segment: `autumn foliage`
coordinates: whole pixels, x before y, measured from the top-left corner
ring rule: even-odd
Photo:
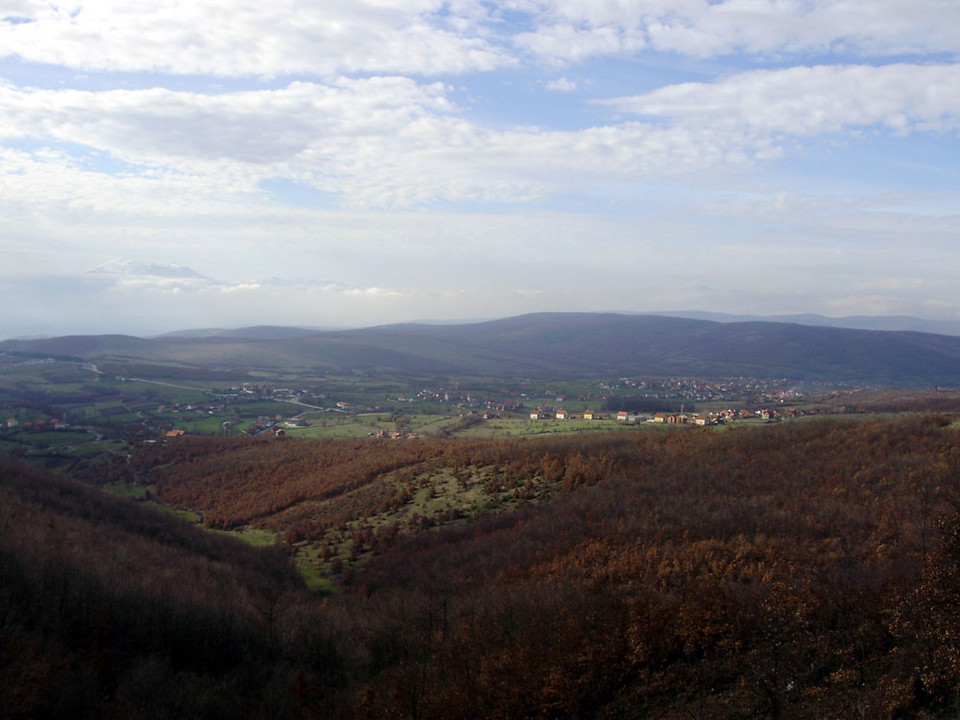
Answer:
[[[321,539],[334,528],[359,528],[363,517],[370,553],[335,574],[340,592],[324,598],[306,596],[279,557],[245,550],[229,562],[207,536],[153,527],[137,513],[140,530],[124,536],[141,544],[148,578],[159,572],[167,581],[140,579],[130,561],[115,566],[126,578],[123,592],[110,590],[110,570],[92,543],[104,548],[120,511],[81,513],[71,550],[44,528],[53,500],[23,500],[43,479],[4,482],[3,569],[16,583],[4,584],[4,706],[12,697],[23,718],[41,701],[25,690],[39,672],[48,682],[66,671],[42,650],[48,642],[78,657],[94,635],[99,654],[77,683],[95,683],[98,692],[76,696],[73,708],[96,695],[102,713],[139,716],[133,693],[146,667],[159,668],[168,688],[196,684],[212,703],[189,708],[195,717],[213,716],[221,693],[230,712],[254,716],[372,718],[666,718],[955,717],[960,704],[960,430],[938,415],[893,420],[800,422],[722,432],[696,429],[510,441],[285,441],[231,438],[191,439],[143,448],[127,468],[133,479],[154,484],[164,502],[197,510],[215,528],[252,524],[277,529],[292,545]],[[443,515],[423,524],[394,524],[388,536],[369,519],[402,511],[439,476],[492,500],[471,516]],[[150,621],[128,653],[138,658],[141,676],[113,661],[131,602],[141,602]],[[71,611],[57,593],[54,557],[66,552],[65,583],[83,592]],[[203,590],[177,598],[174,576],[204,576]],[[176,650],[195,631],[202,651],[194,661]],[[259,673],[270,680],[261,691],[242,681]],[[24,609],[30,592],[44,599],[32,614]],[[30,471],[18,466],[6,474],[26,478]]]

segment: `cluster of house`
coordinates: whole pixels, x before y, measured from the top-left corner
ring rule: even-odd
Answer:
[[[407,439],[417,439],[419,435],[407,432],[389,431],[382,429],[376,432],[375,434],[371,433],[375,438],[396,440]]]
[[[3,351],[0,351],[0,364],[5,368],[14,368],[53,364],[58,361],[53,358],[45,358],[41,359],[33,358],[23,359],[19,356],[15,355],[11,355]]]
[[[610,417],[588,410],[580,414],[574,414],[562,409],[552,411],[540,410],[532,411],[529,416],[532,421],[551,419],[562,420],[576,419],[591,420],[599,420],[614,419],[618,422],[634,424],[648,422],[675,425],[685,424],[703,426],[750,418],[770,419],[779,416],[778,411],[769,409],[753,410],[743,408],[725,410],[709,414],[690,414],[679,412],[657,412],[649,416],[625,411],[620,411]]]
[[[249,426],[245,432],[249,435],[254,436],[263,435],[270,433],[277,437],[284,437],[286,433],[282,426],[278,422],[266,421],[260,419]]]
[[[6,422],[6,428],[11,429],[19,427],[25,430],[47,430],[52,429],[57,430],[66,429],[69,427],[68,423],[64,420],[53,418],[46,420],[41,419],[31,422],[20,423],[18,419],[14,417],[9,417]]]
[[[574,414],[561,409],[554,411],[532,411],[529,416],[532,421],[549,419],[564,420],[580,419],[590,421],[599,420],[614,419],[618,422],[627,423],[636,423],[647,422],[673,424],[688,424],[705,425],[710,424],[711,420],[707,415],[689,415],[681,413],[669,413],[659,412],[649,416],[621,410],[611,417],[587,409],[581,414]]]
[[[195,412],[200,415],[211,415],[215,412],[222,412],[227,406],[221,403],[202,406],[190,403],[185,404],[177,403],[171,404],[161,404],[156,406],[156,412],[160,413],[164,413],[168,412],[177,414],[183,412]]]
[[[602,420],[607,419],[605,415],[602,415],[591,410],[587,410],[580,414],[571,413],[563,409],[554,410],[535,410],[530,412],[530,420],[541,420],[550,419],[565,420],[572,419],[595,420]],[[637,416],[630,416],[635,419]]]

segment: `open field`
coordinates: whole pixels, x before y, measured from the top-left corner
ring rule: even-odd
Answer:
[[[117,375],[94,372],[94,365],[55,361],[0,367],[0,452],[28,453],[49,467],[97,482],[97,478],[115,479],[127,457],[143,442],[165,442],[167,432],[181,430],[190,435],[229,437],[249,433],[272,437],[276,428],[292,440],[350,440],[376,442],[381,438],[479,441],[627,433],[672,432],[680,428],[650,423],[622,423],[612,419],[621,407],[650,418],[654,410],[700,412],[717,419],[724,413],[724,427],[792,421],[828,415],[868,418],[923,411],[960,412],[960,391],[841,392],[820,387],[798,393],[789,382],[741,378],[734,381],[704,381],[692,378],[561,377],[554,375],[507,380],[470,374],[432,377],[428,374],[359,371],[315,374],[305,367],[275,375],[260,370],[254,378],[245,371],[211,382],[185,377],[182,367],[172,378],[156,376],[147,381],[119,380]],[[588,409],[602,414],[606,420],[553,419],[559,408],[578,416]],[[46,430],[51,420],[68,422],[67,430]],[[530,421],[529,414],[536,409],[544,419]]]
[[[570,433],[578,434],[583,433],[614,432],[624,430],[634,430],[653,424],[619,423],[614,420],[589,420],[575,419],[563,420],[549,419],[533,420],[522,418],[496,419],[482,421],[461,431],[458,435],[467,438],[515,438]]]
[[[258,420],[264,427],[302,415],[308,426],[283,429],[293,437],[348,438],[383,432],[424,435],[430,437],[515,437],[562,432],[589,432],[616,427],[611,421],[547,420],[529,423],[529,411],[539,409],[549,415],[560,408],[577,415],[588,409],[611,417],[618,408],[635,408],[648,414],[656,410],[714,413],[752,408],[790,409],[794,414],[861,411],[866,407],[902,411],[913,405],[952,407],[957,399],[948,392],[859,393],[855,403],[849,394],[820,390],[797,394],[787,383],[741,379],[736,382],[705,382],[692,379],[560,378],[555,376],[506,381],[472,375],[437,377],[361,372],[311,376],[306,368],[272,377],[263,371],[255,383],[238,379],[206,385],[203,381],[159,377],[149,381],[117,380],[114,375],[99,374],[77,363],[51,362],[0,370],[0,413],[22,424],[59,417],[112,434],[133,432],[152,438],[169,428],[179,428],[191,433],[216,435],[243,432]],[[339,410],[318,411],[340,405]]]

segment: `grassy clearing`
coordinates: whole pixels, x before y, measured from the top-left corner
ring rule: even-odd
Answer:
[[[116,384],[126,402],[135,403],[147,403],[159,405],[175,405],[202,404],[209,401],[210,397],[207,391],[199,388],[195,390],[147,381],[128,381]]]
[[[113,494],[142,503],[157,510],[157,511],[174,515],[193,524],[199,524],[202,518],[199,514],[191,510],[183,508],[174,508],[157,501],[155,493],[157,488],[152,485],[141,485],[123,481],[106,484],[103,488]]]
[[[325,413],[308,416],[309,427],[291,428],[284,428],[291,437],[296,437],[320,439],[350,439],[368,436],[377,432],[381,427],[385,427],[387,423],[377,423],[376,416],[372,417],[349,415],[336,413]]]
[[[247,418],[268,417],[273,419],[280,418],[287,418],[297,414],[303,410],[309,409],[290,402],[274,401],[254,401],[250,402],[243,402],[230,405],[230,409],[236,412],[243,418]]]
[[[128,482],[114,482],[104,486],[104,489],[115,495],[129,499],[139,501],[147,501],[150,496],[155,490],[154,486],[139,485]],[[155,505],[158,503],[151,503]]]
[[[234,530],[221,530],[205,528],[198,513],[185,509],[172,508],[156,501],[155,496],[156,487],[149,485],[139,485],[127,482],[115,482],[104,486],[105,490],[115,495],[142,503],[161,512],[173,514],[188,522],[220,535],[231,537],[255,547],[261,548],[274,546],[278,541],[278,534],[268,529],[249,526]],[[328,594],[336,591],[337,586],[323,574],[323,568],[316,545],[299,547],[293,560],[307,587],[315,591]]]
[[[314,546],[308,546],[299,549],[294,558],[295,564],[308,589],[325,594],[332,594],[338,591],[339,587],[334,581],[324,575],[325,565],[320,556],[318,548]]]
[[[452,437],[494,439],[516,438],[566,433],[625,431],[643,429],[645,425],[628,425],[611,420],[544,420],[532,421],[524,417],[509,417],[486,420],[466,418],[459,415],[429,414],[411,414],[393,415],[386,413],[363,415],[353,415],[337,413],[311,413],[303,418],[309,423],[308,427],[284,428],[290,437],[324,439],[353,439],[372,436],[382,431],[386,433],[399,432],[431,438]]]
[[[458,437],[487,438],[527,437],[566,433],[602,432],[635,430],[644,426],[630,425],[609,420],[559,420],[549,419],[532,421],[525,418],[499,419],[484,421],[459,433]]]
[[[94,438],[92,433],[85,431],[54,430],[56,431],[26,432],[20,432],[15,435],[16,441],[36,448],[54,447],[79,444],[88,442]]]
[[[187,509],[172,508],[158,503],[156,506],[160,511],[171,513],[184,520],[192,524],[200,524],[202,521],[202,516],[197,512]]]
[[[297,563],[310,583],[323,590],[327,589],[325,578],[334,576],[346,569],[363,564],[369,556],[398,535],[412,535],[489,514],[510,511],[525,503],[540,501],[550,496],[552,490],[541,479],[531,478],[524,487],[490,487],[490,468],[472,468],[471,470],[433,469],[413,474],[407,469],[383,475],[374,485],[362,487],[338,497],[314,502],[310,514],[315,517],[336,516],[344,509],[366,506],[370,493],[385,497],[398,490],[409,492],[409,499],[400,506],[392,506],[364,516],[355,515],[344,524],[331,526],[319,540],[299,542],[296,554]]]
[[[266,529],[250,527],[245,527],[234,530],[211,530],[212,532],[236,538],[254,547],[270,547],[277,543],[278,537],[276,533]]]
[[[0,373],[0,387],[22,384],[37,385],[56,385],[58,391],[65,390],[71,383],[81,388],[83,383],[87,383],[94,379],[94,374],[90,371],[80,369],[76,363],[66,362],[56,362],[48,364],[40,364],[21,367],[4,367]]]
[[[223,424],[229,417],[225,415],[203,416],[196,415],[192,417],[185,413],[175,416],[171,416],[167,418],[171,425],[195,434],[214,435],[222,433],[223,429]]]
[[[14,452],[23,450],[25,446],[6,437],[0,437],[0,453]]]

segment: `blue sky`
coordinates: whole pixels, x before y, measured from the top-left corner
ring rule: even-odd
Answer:
[[[91,332],[156,333],[194,327],[276,324],[336,327],[408,321],[492,318],[537,311],[636,311],[701,310],[747,314],[902,315],[960,321],[960,1],[948,0],[327,0],[323,3],[161,0],[146,6],[111,0],[6,0],[0,14],[0,337]]]

